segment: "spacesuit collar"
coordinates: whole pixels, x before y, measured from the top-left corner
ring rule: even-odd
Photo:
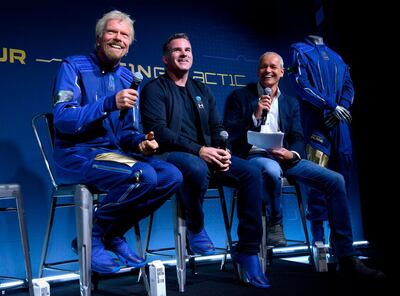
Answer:
[[[110,72],[114,72],[118,69],[120,65],[119,63],[114,67],[106,66],[102,65],[100,59],[98,57],[96,52],[94,52],[90,54],[90,55],[96,65],[100,68],[102,73]]]

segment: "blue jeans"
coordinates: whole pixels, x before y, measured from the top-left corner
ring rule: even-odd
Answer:
[[[347,193],[344,179],[341,174],[320,166],[310,161],[302,159],[294,166],[283,171],[283,176],[287,177],[301,184],[317,190],[323,193],[324,201],[329,223],[331,228],[331,243],[335,253],[338,257],[355,255],[355,251],[352,245],[353,241],[351,221],[347,197]],[[271,180],[277,180],[281,185],[281,181],[282,172],[276,168],[277,161],[261,156],[262,154],[251,155],[250,162],[260,167],[262,163],[275,169],[268,167],[261,168],[263,179],[264,177],[264,191],[266,191],[266,187]],[[308,207],[321,206],[319,199],[314,200],[313,196],[308,196]],[[269,171],[275,173],[274,177],[268,176]],[[280,207],[275,207],[276,211]],[[274,161],[276,163],[271,165]]]
[[[282,219],[283,219],[281,202],[282,178],[283,173],[281,168],[278,162],[273,159],[266,157],[260,157],[259,154],[250,154],[248,158],[249,162],[260,169],[262,173],[263,183],[262,190],[263,194],[262,196],[264,200],[266,206],[268,221],[269,225],[282,224]]]
[[[215,173],[215,176],[220,184],[238,189],[237,212],[239,222],[237,231],[239,240],[237,248],[241,252],[245,252],[254,254],[258,253],[262,234],[261,211],[261,178],[260,171],[245,160],[232,156],[232,163],[228,171]],[[203,198],[207,190],[211,175],[213,174],[213,169],[207,165],[207,163],[198,156],[189,153],[181,152],[171,152],[166,156],[166,160],[178,167],[184,177],[182,186],[178,192],[185,211],[187,228],[194,232],[198,232],[204,227]]]

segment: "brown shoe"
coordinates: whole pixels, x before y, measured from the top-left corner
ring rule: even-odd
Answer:
[[[287,245],[287,241],[284,234],[282,224],[277,224],[273,225],[269,225],[267,228],[267,243],[266,241],[267,246],[280,247],[288,246]]]
[[[355,256],[350,256],[346,257],[339,258],[338,273],[344,276],[364,280],[376,280],[385,278],[385,274],[381,271],[367,267],[360,259]]]

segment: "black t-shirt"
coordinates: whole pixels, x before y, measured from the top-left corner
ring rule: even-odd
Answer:
[[[182,115],[181,136],[182,136],[201,145],[204,145],[204,141],[202,138],[200,131],[200,125],[199,116],[193,101],[190,97],[185,87],[178,86],[180,93],[182,101],[182,110],[183,114]]]

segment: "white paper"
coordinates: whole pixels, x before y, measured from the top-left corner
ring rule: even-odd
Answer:
[[[280,132],[270,133],[263,133],[252,131],[248,131],[247,134],[247,139],[248,143],[262,149],[269,149],[278,148],[282,147],[283,143],[283,139],[284,133]]]

